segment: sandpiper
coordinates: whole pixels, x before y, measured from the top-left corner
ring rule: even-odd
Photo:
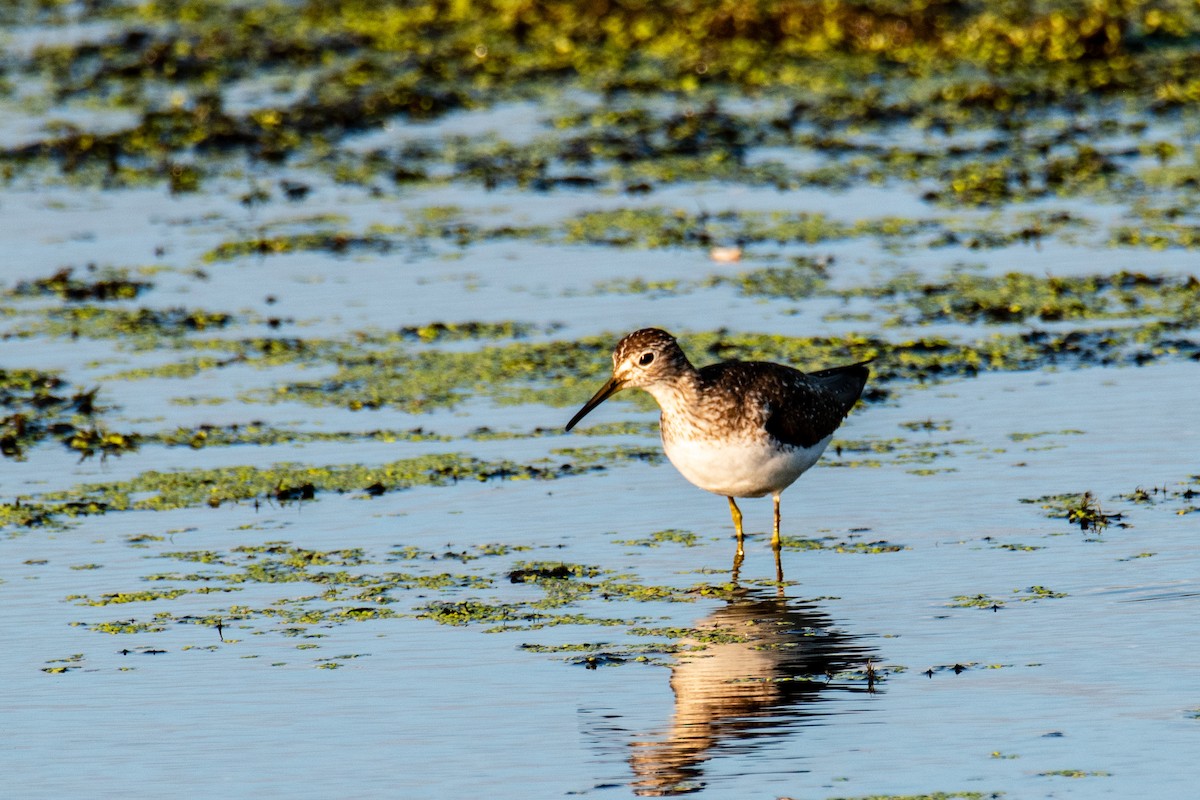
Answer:
[[[773,547],[777,555],[780,547],[780,493],[814,465],[863,391],[869,372],[865,362],[807,373],[777,363],[728,361],[695,369],[671,334],[659,329],[645,328],[623,337],[613,352],[613,375],[566,425],[567,432],[604,400],[627,386],[649,391],[661,408],[660,426],[664,452],[680,473],[695,486],[727,498],[736,532],[738,563],[743,552],[742,516],[734,498],[754,498],[772,494],[774,503]]]

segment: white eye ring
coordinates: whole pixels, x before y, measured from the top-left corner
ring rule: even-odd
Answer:
[[[642,366],[646,366],[653,362],[655,355],[653,352],[645,352],[640,358],[638,363]]]

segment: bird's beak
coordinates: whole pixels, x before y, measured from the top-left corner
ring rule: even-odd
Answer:
[[[608,380],[600,389],[572,418],[565,427],[565,430],[569,432],[577,423],[597,406],[613,394],[622,389],[625,384],[614,377]]]

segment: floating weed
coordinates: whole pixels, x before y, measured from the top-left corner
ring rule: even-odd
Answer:
[[[617,666],[627,663],[659,663],[651,656],[672,654],[678,650],[673,644],[651,644],[643,645],[633,644],[585,643],[577,644],[545,645],[524,643],[519,647],[526,652],[555,654],[569,653],[575,654],[562,659],[570,664],[586,666],[589,670],[602,666]]]
[[[1066,429],[1058,431],[1024,432],[1009,433],[1008,438],[1015,442],[1023,442],[1039,438],[1050,436],[1068,436],[1085,435],[1084,431],[1072,429]]]
[[[606,571],[598,567],[560,562],[532,562],[518,561],[506,576],[511,583],[541,582],[547,580],[565,580],[573,578],[593,578]]]
[[[1200,490],[1195,485],[1200,482],[1200,476],[1192,476],[1190,483],[1182,483],[1171,485],[1156,486],[1148,489],[1140,486],[1131,492],[1118,495],[1119,499],[1147,506],[1181,500],[1189,504],[1175,511],[1180,515],[1191,513],[1197,509],[1190,502],[1200,496]]]
[[[949,606],[955,608],[976,608],[997,611],[1006,605],[1005,600],[984,594],[976,595],[961,595],[953,597]],[[1013,589],[1014,599],[1024,602],[1036,601],[1047,599],[1058,599],[1068,597],[1067,593],[1056,592],[1044,586],[1036,585],[1023,589]]]
[[[952,424],[950,420],[933,420],[931,417],[924,420],[910,421],[900,423],[900,426],[911,431],[947,431],[952,428]]]
[[[938,792],[902,795],[876,795],[856,797],[846,797],[830,798],[830,800],[997,800],[1004,793],[992,792],[956,791],[954,792]],[[783,797],[779,800],[794,800],[788,797]]]
[[[177,428],[171,431],[144,435],[139,439],[142,444],[160,444],[170,447],[186,446],[194,449],[243,445],[268,446],[283,444],[298,444],[322,442],[378,441],[387,443],[412,442],[448,441],[449,437],[443,436],[418,428],[403,430],[329,431],[303,431],[280,429],[258,422],[247,424],[233,424],[226,426],[203,425],[192,428]]]
[[[33,528],[54,530],[64,528],[65,524],[62,518],[64,511],[51,505],[30,502],[18,499],[11,503],[0,503],[0,528],[8,529],[15,528]]]
[[[164,340],[175,340],[177,344],[182,340],[197,333],[223,329],[235,321],[231,314],[179,307],[163,309],[142,307],[134,309],[83,304],[49,309],[45,315],[26,327],[19,329],[15,335],[21,338],[40,336],[75,339],[80,338],[107,340],[119,340],[120,346],[132,349],[152,349],[161,345]]]
[[[954,596],[949,606],[953,608],[975,608],[986,609],[996,611],[1005,605],[1004,601],[985,594],[978,594],[976,595],[962,595]]]
[[[84,661],[84,654],[79,653],[63,658],[55,659],[51,659],[45,662],[48,666],[41,668],[42,671],[48,674],[63,674],[73,670],[81,669]]]
[[[189,592],[185,589],[171,589],[167,590],[150,590],[135,592],[128,592],[105,594],[95,599],[82,595],[69,595],[64,599],[71,600],[79,600],[79,605],[96,606],[104,606],[140,602],[148,602],[160,600],[173,600]]]
[[[1090,777],[1110,777],[1111,773],[1104,771],[1089,771],[1070,769],[1061,769],[1036,773],[1040,777],[1066,777],[1076,779]]]
[[[166,621],[157,618],[153,620],[140,622],[134,619],[92,623],[71,623],[95,632],[117,635],[126,635],[146,633],[161,632],[166,629]]]
[[[928,678],[932,678],[936,674],[947,672],[952,672],[957,675],[979,666],[978,662],[967,662],[963,663],[956,663],[952,665],[942,665],[931,667],[923,672]]]
[[[69,448],[81,453],[81,459],[97,453],[117,455],[136,449],[138,437],[108,431],[97,424],[97,418],[107,410],[97,403],[98,388],[66,394],[67,382],[54,373],[23,369],[15,370],[0,369],[0,419],[0,454],[7,458],[22,460],[27,449],[51,437],[58,438]]]
[[[130,300],[135,299],[144,291],[153,287],[152,283],[130,279],[128,270],[108,268],[97,270],[90,268],[89,280],[83,280],[73,277],[75,270],[71,267],[64,267],[49,277],[20,282],[8,293],[15,297],[42,296],[51,295],[67,301],[80,302],[91,300],[99,301]]]
[[[677,544],[687,547],[699,546],[698,537],[694,532],[677,529],[668,529],[652,533],[649,537],[641,539],[628,539],[614,540],[614,543],[630,546],[655,547],[670,543]]]
[[[176,339],[190,346],[222,349],[224,353],[122,372],[120,378],[187,376],[233,364],[271,367],[286,364],[330,367],[330,373],[319,381],[287,382],[270,389],[246,391],[238,399],[247,402],[296,402],[361,410],[392,407],[414,414],[455,406],[471,396],[503,404],[539,403],[558,407],[576,405],[604,375],[615,334],[570,341],[515,341],[467,350],[415,347],[399,333],[367,332],[350,341],[275,339]],[[988,371],[1022,370],[1054,364],[1142,364],[1162,358],[1200,356],[1200,343],[1182,337],[1174,324],[1157,321],[1140,326],[1060,332],[1035,331],[993,336],[971,342],[935,337],[898,340],[852,334],[841,337],[790,337],[717,331],[681,334],[683,345],[697,363],[732,358],[781,361],[804,368],[854,358],[877,358],[877,365],[867,401],[886,398],[888,383],[936,380]],[[184,439],[185,431],[159,438],[197,447],[209,436],[230,437],[234,432],[211,431]],[[634,395],[624,400],[646,410],[653,406],[648,399]],[[288,435],[263,431],[258,435],[286,440]],[[290,434],[295,442],[317,437],[312,434]],[[490,431],[479,431],[478,438],[497,436]],[[548,435],[549,425],[533,434]]]
[[[684,639],[703,644],[727,644],[742,643],[752,641],[753,637],[738,633],[731,629],[719,628],[654,627],[633,627],[628,631],[629,635],[675,639]]]
[[[357,234],[340,231],[302,233],[264,237],[222,243],[203,255],[202,259],[209,263],[230,260],[242,257],[274,255],[306,251],[323,251],[337,255],[343,255],[359,251],[387,253],[395,246],[392,237],[379,234]]]
[[[1119,528],[1130,528],[1129,524],[1121,521],[1125,515],[1121,513],[1107,513],[1102,510],[1098,501],[1089,491],[1081,494],[1066,494],[1045,496],[1037,499],[1022,499],[1022,503],[1038,503],[1047,511],[1047,515],[1053,518],[1065,518],[1069,523],[1078,525],[1082,531],[1090,530],[1099,533],[1115,522]]]
[[[941,282],[913,284],[911,277],[904,277],[870,290],[874,297],[894,297],[904,302],[893,306],[895,314],[907,324],[926,324],[943,321],[998,323],[1022,322],[1030,318],[1051,322],[1075,319],[1099,319],[1130,318],[1188,321],[1195,317],[1195,305],[1200,298],[1200,283],[1193,277],[1177,277],[1124,272],[1098,276],[1048,277],[1012,272],[999,277],[954,272]]]
[[[422,342],[429,343],[449,341],[511,339],[521,338],[529,335],[535,331],[535,327],[525,323],[507,321],[505,322],[467,322],[457,323],[435,322],[424,325],[404,327],[399,330],[400,336]]]
[[[443,486],[466,481],[555,479],[603,468],[605,464],[626,458],[657,459],[661,454],[632,449],[602,448],[571,450],[577,462],[521,464],[508,461],[486,461],[459,454],[428,455],[372,467],[357,465],[310,466],[297,464],[281,464],[271,468],[235,467],[165,473],[150,470],[126,481],[83,485],[71,491],[47,493],[43,499],[58,506],[43,506],[54,514],[100,513],[130,509],[159,510],[250,501],[290,502],[314,499],[319,493],[329,491],[343,493],[372,489],[369,494],[418,486]],[[8,515],[35,524],[41,515],[20,513],[14,506]]]
[[[1023,601],[1034,601],[1044,599],[1057,599],[1067,597],[1067,593],[1063,592],[1057,592],[1043,586],[1035,585],[1022,590],[1013,589],[1013,593],[1024,593],[1024,596],[1017,598]]]
[[[867,554],[899,552],[908,549],[907,546],[896,544],[881,540],[868,542],[856,541],[831,536],[818,539],[808,539],[785,536],[781,536],[780,541],[781,547],[791,550],[814,550],[829,551],[839,553],[852,553]]]
[[[620,294],[645,295],[653,297],[676,296],[687,293],[693,286],[680,280],[647,280],[640,277],[630,279],[615,279],[599,282],[593,285],[593,292],[600,294]]]
[[[111,456],[119,456],[126,453],[134,452],[139,448],[140,438],[137,434],[122,434],[98,428],[79,428],[68,436],[64,437],[63,442],[68,448],[79,453],[81,462],[99,453],[102,461]]]
[[[527,631],[567,625],[612,627],[628,626],[637,623],[637,619],[610,618],[596,617],[579,613],[573,614],[560,614],[534,615],[529,622],[522,624],[514,624],[508,623],[483,629],[483,633],[500,633],[512,631]]]
[[[418,618],[430,619],[443,625],[464,626],[473,624],[502,622],[509,623],[526,623],[533,622],[544,623],[551,615],[531,611],[523,604],[501,603],[489,603],[479,600],[474,599],[457,601],[436,601],[416,608]]]

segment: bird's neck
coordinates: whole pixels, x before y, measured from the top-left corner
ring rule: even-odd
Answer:
[[[673,376],[671,380],[658,381],[643,388],[653,396],[660,407],[665,417],[673,417],[685,412],[686,409],[695,407],[699,392],[699,376],[697,371],[688,364],[689,368]]]

